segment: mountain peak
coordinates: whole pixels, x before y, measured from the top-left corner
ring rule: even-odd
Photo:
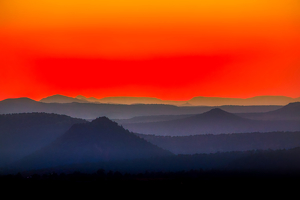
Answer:
[[[225,120],[236,118],[234,119],[239,118],[241,118],[231,113],[225,111],[219,108],[214,108],[202,114],[198,115],[200,118],[200,116],[204,118],[213,119],[227,119]]]
[[[102,117],[99,117],[90,122],[90,126],[96,129],[108,130],[112,131],[110,130],[120,130],[124,128],[117,123],[111,120],[105,116]]]
[[[202,114],[213,114],[211,115],[220,114],[229,114],[229,113],[219,108],[214,108],[209,111]]]
[[[68,97],[60,94],[56,94],[51,96],[52,97]]]
[[[86,98],[86,97],[82,95],[79,95],[74,98],[82,100],[88,100],[88,98]]]
[[[36,152],[24,160],[24,166],[30,168],[42,168],[79,163],[87,163],[107,161],[123,160],[168,156],[173,154],[156,146],[140,138],[117,124],[106,117],[99,117],[91,122],[74,124],[66,133],[40,151]]]
[[[95,124],[98,123],[116,123],[114,122],[105,116],[101,116],[103,117],[99,117],[91,121],[93,122],[90,122]]]

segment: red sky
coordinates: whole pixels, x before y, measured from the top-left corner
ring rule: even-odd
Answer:
[[[0,6],[0,100],[25,96],[38,100],[49,95],[60,94],[70,96],[84,95],[99,98],[110,96],[146,96],[174,100],[186,100],[196,96],[238,97],[244,98],[261,95],[283,95],[293,97],[300,97],[300,4],[298,0],[214,0],[208,1],[188,0],[184,1],[158,0],[114,0],[107,2],[92,0],[2,0]]]

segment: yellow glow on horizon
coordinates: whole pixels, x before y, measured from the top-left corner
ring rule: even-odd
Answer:
[[[299,2],[296,0],[238,0],[212,0],[208,1],[190,0],[181,1],[167,0],[113,0],[109,1],[89,0],[4,0],[3,12],[5,23],[13,25],[26,27],[37,26],[41,27],[48,26],[85,25],[89,24],[96,25],[114,24],[125,25],[140,24],[138,25],[149,24],[172,23],[199,23],[208,21],[217,22],[228,22],[253,21],[258,22],[268,20],[290,21],[297,16]]]

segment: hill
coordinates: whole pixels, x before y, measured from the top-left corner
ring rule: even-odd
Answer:
[[[266,113],[268,115],[274,116],[275,119],[281,119],[288,120],[295,119],[300,120],[300,102],[293,102],[295,103],[291,103],[277,110]]]
[[[242,113],[238,114],[239,116],[251,119],[266,120],[300,120],[300,102],[293,102],[295,103],[290,103],[287,105],[275,110],[263,113]]]
[[[142,158],[161,157],[168,156],[173,154],[156,146],[137,136],[105,117],[100,117],[88,123],[82,124],[75,124],[63,135],[49,145],[37,151],[31,155],[25,158],[15,165],[26,167],[27,169],[51,167],[62,165],[85,163],[91,163],[105,161],[130,160],[133,159]]]
[[[24,113],[20,114],[12,114],[0,115],[0,166],[3,166],[9,163],[17,160],[32,153],[37,150],[50,143],[60,136],[66,131],[74,124],[79,123],[85,123],[85,120],[72,118],[68,116],[63,115],[40,113]]]

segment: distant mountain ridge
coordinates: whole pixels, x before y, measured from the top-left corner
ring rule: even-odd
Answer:
[[[19,98],[15,99],[7,99],[0,102],[0,114],[18,113],[39,112],[62,114],[77,118],[89,119],[94,119],[100,116],[106,116],[111,119],[128,119],[133,117],[142,116],[167,115],[182,115],[199,114],[208,111],[215,107],[201,106],[176,106],[172,105],[152,104],[135,104],[131,105],[113,104],[91,103],[80,103],[76,102],[70,103],[46,103],[35,101],[31,99],[27,98]],[[258,112],[262,112],[273,111],[282,107],[283,106],[223,106],[219,108],[227,111],[237,113]]]
[[[188,101],[190,104],[195,105],[217,106],[226,105],[286,105],[293,102],[296,102],[300,101],[300,98],[294,98],[282,96],[255,96],[257,97],[245,98],[247,99],[237,98],[229,98],[209,97],[195,97]]]
[[[50,103],[70,103],[74,102],[83,103],[92,103],[127,104],[125,105],[132,104],[164,104],[182,106],[212,106],[235,105],[285,105],[289,103],[296,102],[300,101],[300,97],[298,98],[294,98],[283,96],[259,96],[248,98],[242,99],[244,98],[232,98],[210,97],[195,97],[189,100],[185,101],[162,100],[157,98],[149,97],[107,97],[99,99],[93,97],[87,98],[81,95],[74,98],[61,95],[53,95],[40,100],[41,102]]]
[[[249,119],[238,116],[235,114],[229,113],[218,108],[215,108],[207,112],[201,114],[195,115],[189,117],[172,120],[164,121],[153,122],[135,123],[124,123],[123,126],[128,129],[134,132],[144,134],[163,136],[183,136],[196,135],[211,134],[234,133],[261,132],[280,131],[300,131],[300,120],[282,120],[278,121],[254,120]],[[261,114],[264,115],[265,113]]]
[[[52,96],[51,96],[41,99],[40,102],[47,103],[71,103],[75,102],[80,103],[89,103],[89,101],[75,98],[65,96],[61,95],[54,95]]]
[[[130,104],[138,103],[145,104],[168,104],[182,106],[212,106],[235,105],[285,105],[289,103],[294,102],[300,101],[300,97],[298,98],[293,98],[282,96],[259,96],[255,97],[243,99],[241,98],[232,98],[210,97],[195,97],[187,101],[179,101],[161,100],[157,98],[137,97],[109,97],[103,98],[98,100],[98,102],[103,103]]]

